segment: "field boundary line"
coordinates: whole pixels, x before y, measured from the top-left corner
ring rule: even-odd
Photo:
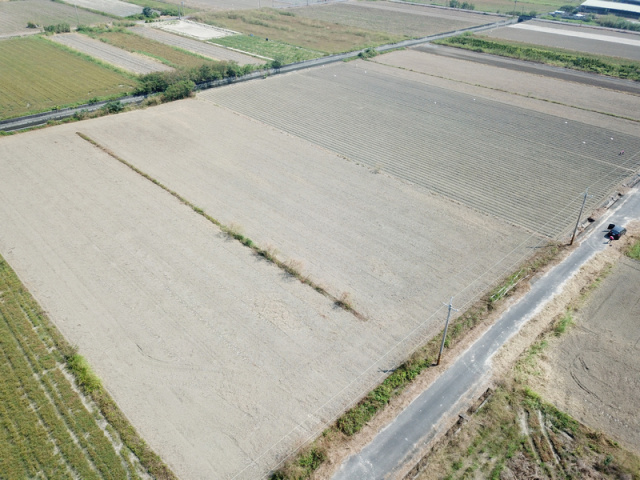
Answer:
[[[246,247],[250,248],[255,254],[278,267],[289,275],[298,279],[301,283],[309,286],[317,292],[331,300],[334,305],[352,314],[361,321],[369,320],[366,316],[354,308],[347,292],[338,297],[300,272],[295,264],[285,261],[279,260],[273,250],[268,248],[263,249],[249,238],[243,235],[231,226],[227,226],[181,195],[127,161],[117,155],[112,151],[81,132],[75,132],[78,136],[132,170],[136,173],[165,191],[198,214],[216,226],[227,236],[238,241]]]

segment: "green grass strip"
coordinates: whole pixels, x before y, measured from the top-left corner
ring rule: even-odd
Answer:
[[[451,37],[435,41],[433,43],[512,58],[531,61],[624,79],[640,81],[640,62],[633,61],[604,56],[588,54],[566,50],[546,48],[513,42],[490,40],[469,34],[464,34],[459,36]]]

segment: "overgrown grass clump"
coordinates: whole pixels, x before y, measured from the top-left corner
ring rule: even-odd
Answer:
[[[491,40],[470,34],[464,34],[459,36],[451,37],[435,41],[434,43],[467,49],[474,51],[548,64],[556,66],[605,75],[613,77],[640,81],[640,62],[604,56],[581,53],[555,48],[547,48],[514,42]]]
[[[630,246],[626,251],[626,255],[633,259],[638,260],[640,260],[640,240],[638,240]]]

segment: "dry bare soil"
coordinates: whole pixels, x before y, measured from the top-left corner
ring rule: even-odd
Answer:
[[[448,197],[480,211],[550,238],[557,238],[568,231],[585,187],[589,187],[594,205],[602,201],[615,185],[632,174],[640,164],[640,136],[626,134],[605,127],[616,125],[604,116],[599,127],[475,95],[433,85],[429,75],[417,74],[397,68],[356,61],[271,78],[267,81],[239,84],[202,93],[201,98],[223,105],[346,156],[356,162],[375,168]],[[378,62],[391,62],[396,57],[383,55]],[[617,155],[623,149],[628,155]]]
[[[491,279],[486,274],[529,237],[524,232],[429,193],[359,166],[304,141],[205,102],[190,100],[147,110],[0,139],[0,219],[5,227],[0,235],[0,249],[70,342],[78,345],[132,423],[178,475],[184,478],[256,478],[369,389],[416,344],[434,332],[443,315],[434,315],[441,300],[458,291],[461,304]],[[370,320],[359,319],[260,258],[165,192],[76,135],[79,129],[203,206],[205,211],[226,221],[239,220],[251,237],[293,253],[331,289],[349,291]],[[451,237],[437,234],[443,224]]]

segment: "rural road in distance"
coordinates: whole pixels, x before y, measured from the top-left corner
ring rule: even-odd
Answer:
[[[445,421],[457,415],[467,408],[470,400],[477,398],[486,387],[491,374],[491,358],[505,342],[550,301],[568,280],[596,253],[607,248],[606,226],[609,222],[624,225],[634,219],[640,219],[640,195],[637,186],[621,199],[619,204],[593,226],[591,231],[568,257],[535,283],[527,294],[515,304],[464,353],[403,411],[387,426],[359,453],[348,457],[333,477],[333,480],[368,480],[391,479],[404,466],[410,462],[417,463],[421,450],[449,423]]]

